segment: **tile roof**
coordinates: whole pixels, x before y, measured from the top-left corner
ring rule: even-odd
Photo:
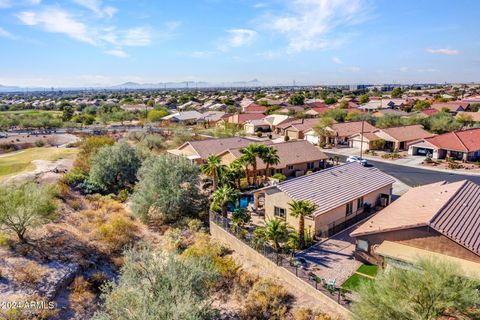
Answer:
[[[358,121],[356,122],[352,122],[336,123],[330,126],[330,128],[334,131],[337,136],[342,137],[348,137],[362,132],[362,121]],[[365,121],[363,124],[363,132],[370,132],[376,129],[376,128],[367,122]]]
[[[296,140],[298,141],[293,141],[274,144],[270,145],[277,150],[277,154],[281,162],[277,165],[271,168],[284,168],[288,165],[296,164],[299,163],[310,162],[328,159],[328,158],[319,148],[314,146],[310,143],[305,140]],[[242,155],[240,151],[241,148],[232,148],[219,153],[221,154],[229,152],[238,158]],[[266,165],[259,158],[257,161],[257,169],[265,169]]]
[[[240,124],[242,124],[247,121],[251,120],[262,119],[266,116],[265,115],[261,113],[241,113],[239,114],[235,114],[231,116],[228,118],[228,122]]]
[[[450,132],[425,139],[425,141],[431,144],[440,149],[463,152],[468,152],[480,150],[480,128],[466,129],[468,130]]]
[[[467,180],[457,182],[449,183],[443,181],[411,189],[400,198],[371,218],[351,233],[353,237],[418,227],[423,226],[428,226],[480,256],[480,185]]]
[[[191,120],[195,120],[203,116],[202,115],[202,114],[196,111],[183,111],[185,112],[180,112],[165,116],[161,119],[164,120],[176,119],[179,121]]]
[[[349,163],[336,166],[297,178],[285,181],[275,186],[286,194],[291,198],[295,200],[309,200],[316,204],[318,208],[314,215],[319,215],[382,188],[394,183],[395,181],[392,177],[373,167],[365,167],[357,163]]]
[[[285,129],[286,129],[291,127],[299,131],[305,131],[312,128],[317,124],[319,120],[315,118],[313,119],[292,119],[284,122],[277,126],[280,128]]]
[[[182,148],[185,144],[190,144],[192,147],[202,159],[206,159],[210,155],[215,154],[215,155],[225,150],[232,148],[241,148],[253,143],[258,143],[260,142],[249,139],[241,137],[231,137],[233,138],[214,139],[195,141],[190,141],[179,147],[178,149]]]
[[[434,115],[435,114],[441,111],[437,110],[437,109],[428,108],[430,109],[425,109],[420,111],[420,113],[424,114],[428,116]]]
[[[400,142],[407,141],[411,141],[418,140],[433,136],[433,134],[428,132],[429,131],[424,130],[422,125],[411,125],[409,126],[403,126],[395,127],[380,129],[377,131],[383,131],[391,137]]]
[[[263,106],[258,105],[254,103],[252,103],[242,109],[246,113],[262,113],[266,112],[267,108]]]
[[[440,111],[445,108],[452,112],[462,111],[466,109],[469,105],[469,103],[467,102],[456,101],[452,101],[450,102],[435,102],[432,104],[432,108]],[[458,110],[461,108],[463,110]]]

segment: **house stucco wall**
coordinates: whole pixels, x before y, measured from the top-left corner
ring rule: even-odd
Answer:
[[[323,231],[327,231],[330,224],[343,219],[347,220],[352,218],[363,210],[363,208],[357,208],[357,199],[353,199],[353,213],[346,217],[346,203],[331,210],[311,218],[305,218],[305,226],[306,230],[311,230],[311,234],[318,234]],[[265,218],[270,219],[274,218],[274,208],[277,207],[282,208],[286,210],[286,222],[298,231],[299,218],[292,217],[290,213],[289,204],[292,200],[288,195],[277,188],[273,188],[265,190]],[[373,207],[382,194],[386,194],[391,195],[391,191],[392,185],[388,185],[373,192],[369,193],[364,196],[364,203],[370,203]]]

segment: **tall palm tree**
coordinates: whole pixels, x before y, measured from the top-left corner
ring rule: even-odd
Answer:
[[[257,156],[258,158],[262,149],[263,145],[255,144],[249,144],[249,145],[245,147],[240,149],[240,153],[242,154],[241,159],[246,163],[247,163],[252,166],[252,176],[253,174],[252,184],[257,184]]]
[[[213,185],[214,192],[217,188],[219,177],[225,170],[226,166],[222,164],[220,158],[215,155],[211,155],[207,158],[205,163],[201,165],[201,172],[205,175],[212,177]]]
[[[267,181],[270,167],[273,166],[277,165],[280,163],[280,159],[277,153],[277,149],[276,149],[272,146],[261,146],[264,148],[261,148],[260,157],[265,164],[266,166],[265,170],[264,181]]]
[[[223,175],[223,179],[221,179],[221,184],[226,184],[236,188],[236,189],[240,189],[241,185],[240,180],[242,177],[244,173],[244,167],[240,160],[236,159],[227,167],[225,172]]]
[[[296,201],[293,201],[289,203],[290,210],[290,214],[294,217],[299,217],[299,226],[298,230],[299,240],[299,244],[300,248],[304,248],[305,244],[305,221],[304,219],[306,216],[311,217],[316,210],[317,209],[317,205],[307,200],[300,200]]]
[[[230,187],[226,186],[221,186],[213,193],[212,198],[212,202],[211,207],[213,207],[217,206],[221,208],[222,216],[227,217],[227,207],[228,203],[236,201],[238,196],[238,191]]]

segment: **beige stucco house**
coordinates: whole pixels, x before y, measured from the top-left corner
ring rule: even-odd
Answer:
[[[358,220],[367,206],[387,206],[391,199],[392,185],[395,180],[390,176],[375,168],[363,166],[357,163],[347,163],[294,179],[288,180],[273,186],[263,189],[265,200],[265,219],[279,218],[284,219],[291,227],[298,228],[299,219],[290,215],[289,203],[295,200],[307,200],[317,204],[317,209],[313,216],[305,219],[306,230],[313,235],[322,236],[329,236],[350,225],[349,221]]]

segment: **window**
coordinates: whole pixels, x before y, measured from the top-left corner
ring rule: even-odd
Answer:
[[[274,216],[284,219],[285,219],[286,215],[285,209],[284,208],[274,207]]]
[[[314,169],[314,162],[307,162],[307,169],[310,170]]]
[[[348,204],[347,202],[346,209],[346,214],[347,216],[351,214],[352,214],[353,210],[353,202],[349,202]]]
[[[293,170],[293,165],[288,165],[287,168],[289,170]]]
[[[276,173],[284,174],[283,173],[283,169],[276,169]]]
[[[358,251],[359,250],[363,251],[368,252],[368,250],[369,246],[368,241],[359,239],[357,239],[356,247]]]
[[[359,210],[363,208],[364,204],[364,199],[365,198],[361,197],[357,199],[357,210]]]

